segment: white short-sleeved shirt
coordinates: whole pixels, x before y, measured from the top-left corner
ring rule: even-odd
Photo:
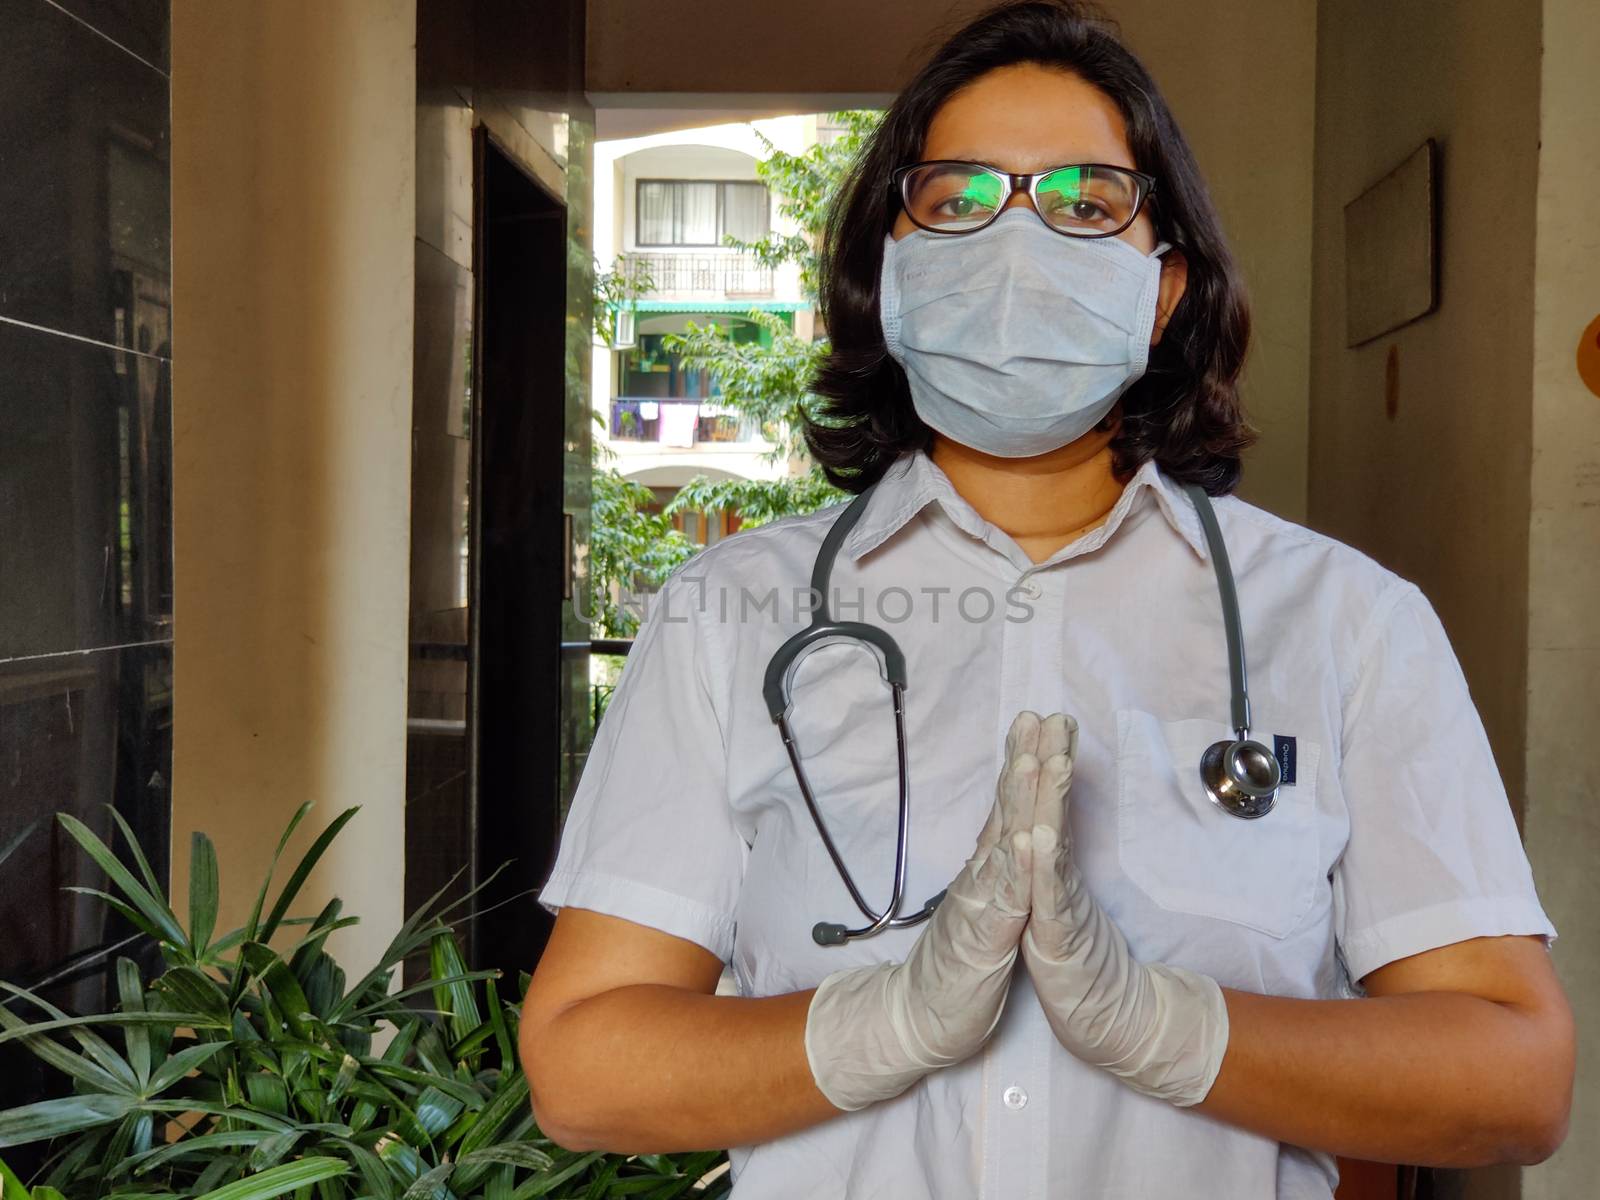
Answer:
[[[1421,591],[1359,552],[1231,496],[1214,501],[1238,583],[1256,736],[1293,752],[1293,776],[1266,817],[1241,821],[1208,802],[1197,779],[1202,749],[1230,734],[1228,668],[1216,580],[1193,503],[1153,462],[1138,470],[1104,523],[1038,564],[975,510],[924,452],[896,459],[838,554],[829,601],[836,619],[871,621],[889,631],[906,654],[911,804],[907,915],[949,883],[964,863],[992,806],[1007,727],[1018,710],[1070,712],[1081,724],[1069,818],[1075,857],[1093,894],[1141,960],[1179,964],[1235,989],[1297,998],[1357,998],[1362,975],[1399,958],[1480,935],[1557,934],[1542,908],[1481,721],[1440,621]],[[842,505],[735,534],[691,558],[653,599],[589,755],[541,901],[613,914],[698,943],[730,964],[740,993],[754,997],[806,989],[840,967],[903,958],[924,925],[823,948],[810,937],[816,920],[864,924],[817,836],[761,693],[771,653],[809,620],[808,587],[814,556]],[[1337,1182],[1336,1160],[1141,1094],[1077,1059],[1054,1040],[1024,969],[1018,968],[997,1031],[980,1052],[887,1101],[770,1142],[731,1148],[735,1200],[836,1196],[942,1200],[1174,1196],[1328,1200]],[[892,880],[897,782],[893,714],[873,656],[856,646],[825,645],[804,658],[794,676],[792,724],[829,829],[869,903],[885,904]]]

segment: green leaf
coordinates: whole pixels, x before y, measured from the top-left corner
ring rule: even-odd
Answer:
[[[203,1114],[232,1121],[240,1122],[275,1131],[291,1128],[290,1124],[280,1117],[248,1107],[218,1104],[186,1098],[182,1099],[146,1101],[139,1105],[143,1110],[174,1115]]]
[[[298,981],[280,957],[267,946],[259,942],[247,942],[240,947],[240,958],[262,982],[288,1029],[296,1038],[308,1039],[313,1035],[306,1022],[311,1010]]]
[[[30,1200],[28,1191],[19,1179],[1,1159],[0,1161],[0,1200]],[[29,830],[24,830],[24,836],[33,827],[30,825]],[[0,861],[4,860],[4,855],[0,853]],[[10,848],[4,853],[9,854]]]
[[[431,1139],[435,1138],[452,1124],[462,1111],[463,1105],[459,1100],[447,1094],[438,1087],[430,1085],[426,1087],[416,1101],[415,1108],[418,1122]]]
[[[346,1053],[332,1083],[328,1089],[327,1100],[329,1104],[337,1104],[347,1092],[360,1069],[360,1061],[353,1055]]]
[[[436,983],[433,990],[435,1004],[438,1009],[449,1014],[452,1039],[458,1043],[467,1037],[482,1021],[472,986],[465,978],[468,973],[467,965],[453,936],[449,933],[440,933],[432,939],[430,950],[431,972],[435,980],[454,979],[449,983]]]
[[[518,1187],[513,1194],[514,1200],[533,1200],[533,1198],[547,1195],[564,1182],[588,1168],[605,1157],[604,1151],[591,1151],[563,1165],[554,1165],[531,1178]]]
[[[150,1096],[157,1095],[178,1082],[221,1052],[231,1049],[231,1043],[224,1041],[201,1043],[187,1047],[171,1055],[157,1070],[147,1085],[146,1094]]]
[[[506,1021],[504,1007],[498,995],[496,981],[492,979],[485,982],[487,1004],[489,1011],[489,1018],[500,1055],[500,1063],[505,1070],[515,1069],[519,1061],[515,1050],[514,1041]]]
[[[244,1157],[236,1155],[223,1155],[210,1162],[202,1171],[192,1187],[195,1192],[203,1194],[209,1192],[244,1171]]]
[[[444,1184],[455,1168],[455,1164],[447,1162],[436,1167],[420,1177],[403,1193],[402,1200],[449,1200],[450,1193]]]
[[[382,1001],[369,1004],[356,1009],[352,1015],[356,1016],[369,1015],[418,994],[433,990],[440,986],[462,982],[476,982],[495,977],[499,973],[493,969],[466,973],[441,979],[430,979],[385,996]]]
[[[25,1031],[9,1030],[0,1033],[0,1044],[61,1029],[70,1029],[97,1024],[119,1025],[142,1024],[162,1025],[174,1024],[200,1028],[227,1028],[202,1014],[182,1013],[151,1013],[131,1014],[111,1013],[39,1022],[27,1026]]]
[[[458,1152],[464,1158],[495,1143],[505,1123],[514,1116],[520,1116],[528,1109],[529,1086],[525,1077],[519,1070],[507,1076],[503,1076],[500,1089],[491,1101],[482,1109],[473,1125],[462,1138],[458,1146]]]
[[[526,1142],[488,1146],[461,1156],[458,1164],[463,1168],[485,1164],[507,1164],[534,1171],[543,1170],[551,1166],[554,1160],[550,1154]]]
[[[137,1091],[137,1079],[133,1069],[106,1041],[85,1024],[80,1023],[71,1027],[71,1036],[94,1062],[124,1085],[121,1090]],[[0,989],[26,1000],[45,1012],[57,1021],[71,1020],[66,1013],[37,994],[0,980]],[[1,1017],[0,1023],[12,1028],[23,1027],[20,1021],[15,1025]],[[43,1027],[39,1022],[26,1027],[38,1033]]]
[[[617,1174],[621,1160],[617,1159],[611,1159],[605,1163],[600,1172],[593,1180],[584,1194],[584,1200],[603,1200]]]
[[[382,1159],[404,1181],[408,1183],[415,1181],[422,1173],[420,1157],[411,1145],[396,1139],[380,1141],[378,1152]]]
[[[227,991],[224,985],[197,967],[182,964],[165,972],[155,983],[156,989],[178,1006],[189,1011],[205,1013],[209,1018],[231,1025]]]
[[[109,1136],[109,1131],[103,1127],[97,1130],[87,1130],[75,1136],[49,1172],[46,1182],[52,1185],[68,1186],[86,1169],[86,1164],[93,1162]]]
[[[295,1128],[271,1135],[257,1144],[249,1157],[250,1168],[254,1171],[262,1171],[277,1164],[292,1151],[295,1145],[305,1136],[307,1131]]]
[[[336,897],[329,901],[313,921],[307,934],[289,953],[290,968],[298,977],[303,978],[311,963],[322,950],[328,936],[337,929],[358,923],[359,919],[355,917],[340,919],[343,902]]]
[[[290,971],[300,982],[312,1014],[320,1019],[324,1018],[333,1008],[342,994],[344,983],[343,972],[326,952],[318,952],[302,970],[296,970],[293,959],[289,962]]]
[[[321,1147],[350,1157],[361,1177],[366,1190],[375,1200],[395,1200],[396,1191],[392,1175],[381,1159],[370,1149],[351,1139],[347,1139],[337,1142],[324,1142]]]
[[[122,1010],[126,1013],[143,1013],[145,1009],[143,984],[138,967],[132,960],[119,956],[116,963],[117,986]],[[125,1026],[123,1031],[128,1053],[128,1060],[141,1086],[148,1082],[151,1064],[149,1029],[138,1025]]]
[[[113,805],[107,804],[106,808],[121,832],[142,875],[145,885],[152,895],[159,897],[164,896],[164,883],[159,879],[149,863],[135,834],[122,815]]]
[[[417,1022],[413,1021],[402,1026],[385,1049],[380,1061],[387,1064],[398,1065],[403,1061],[413,1045],[420,1027]],[[371,1102],[363,1101],[356,1105],[350,1116],[350,1123],[356,1130],[364,1130],[377,1117],[377,1107]]]
[[[162,932],[141,913],[121,900],[100,889],[76,885],[62,886],[62,891],[93,896],[100,899],[137,929],[159,943],[162,939]]]
[[[305,801],[297,810],[288,823],[279,841],[249,917],[243,929],[244,936],[241,940],[249,941],[258,940],[260,917],[271,882],[272,877],[283,852],[298,825],[313,806],[310,801]]]
[[[189,901],[190,934],[194,955],[198,958],[204,954],[214,932],[219,903],[219,885],[217,859],[213,842],[203,833],[197,831],[192,834],[190,864]]]
[[[97,1095],[82,1095],[49,1100],[0,1111],[0,1148],[27,1144],[108,1124],[122,1119],[132,1110],[136,1101],[129,1096]]]
[[[682,1156],[675,1159],[669,1156],[650,1156],[664,1160],[662,1164],[671,1175],[671,1180],[656,1190],[648,1193],[647,1200],[671,1200],[696,1191],[700,1180],[725,1158],[725,1151],[703,1151]],[[726,1173],[707,1187],[705,1195],[717,1195],[726,1191],[727,1178]]]
[[[361,1060],[368,1073],[374,1077],[391,1079],[403,1084],[413,1084],[423,1089],[434,1088],[443,1092],[458,1102],[458,1107],[480,1108],[483,1104],[483,1095],[475,1086],[459,1081],[437,1071],[420,1069],[389,1063],[369,1057]]]
[[[185,1136],[173,1143],[155,1148],[140,1156],[133,1167],[137,1173],[146,1173],[175,1159],[195,1155],[206,1155],[217,1149],[231,1149],[252,1147],[273,1134],[263,1129],[246,1129]]]
[[[57,813],[57,820],[101,868],[130,902],[160,934],[161,939],[187,958],[191,954],[187,939],[170,908],[136,880],[109,848],[81,821],[67,813]]]
[[[346,1174],[350,1169],[347,1163],[333,1157],[312,1157],[280,1165],[262,1173],[244,1178],[204,1194],[198,1200],[271,1200],[316,1182]]]
[[[115,1132],[104,1154],[105,1179],[117,1179],[125,1177],[137,1161],[152,1149],[154,1125],[152,1115],[146,1112],[135,1112],[129,1114]]]
[[[426,1024],[416,1040],[415,1052],[417,1059],[428,1069],[438,1076],[449,1076],[453,1070],[453,1063],[443,1042],[442,1036],[432,1024]]]
[[[37,1036],[25,1036],[21,1039],[25,1047],[46,1063],[92,1089],[115,1094],[135,1095],[137,1089],[132,1081],[114,1076],[89,1059],[73,1053],[48,1036],[42,1034]],[[27,1023],[0,1005],[0,1028],[26,1030]]]
[[[245,1078],[246,1089],[251,1105],[258,1109],[280,1116],[287,1116],[289,1112],[288,1090],[285,1081],[278,1076],[263,1071],[249,1073]]]
[[[280,893],[263,926],[251,940],[266,942],[270,940],[308,876],[336,836],[359,810],[359,806],[352,806],[340,814],[322,833],[303,857]]]

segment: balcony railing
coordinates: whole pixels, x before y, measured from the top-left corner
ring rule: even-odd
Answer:
[[[753,419],[731,410],[725,410],[713,402],[679,398],[654,400],[646,398],[621,397],[611,400],[609,431],[611,441],[658,442],[663,445],[685,447],[690,444],[755,442],[761,439],[761,430]],[[693,418],[685,405],[693,408]]]
[[[773,269],[762,265],[753,255],[734,253],[639,253],[629,254],[629,259],[648,271],[654,286],[652,295],[660,297],[704,297],[708,298],[769,297],[773,294]]]

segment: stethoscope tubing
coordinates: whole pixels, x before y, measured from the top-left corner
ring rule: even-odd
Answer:
[[[909,819],[909,768],[904,706],[906,671],[904,655],[887,631],[862,622],[834,622],[828,614],[827,593],[837,549],[861,516],[877,485],[876,481],[851,500],[827,531],[814,563],[811,580],[814,603],[809,624],[782,644],[766,667],[763,693],[816,829],[848,893],[869,924],[855,930],[834,922],[816,922],[812,939],[822,945],[840,944],[890,928],[905,928],[929,919],[945,892],[930,898],[919,912],[906,918],[898,915],[904,896],[908,863]],[[882,655],[882,672],[891,687],[895,722],[898,776],[897,830],[893,889],[888,906],[877,912],[867,903],[830,835],[804,769],[788,716],[791,705],[789,687],[794,669],[804,654],[823,641],[840,638],[866,642]],[[1200,764],[1200,778],[1210,800],[1232,816],[1249,819],[1264,816],[1273,806],[1280,778],[1277,760],[1264,746],[1249,739],[1250,719],[1246,665],[1237,588],[1222,534],[1208,495],[1196,484],[1183,485],[1199,516],[1215,570],[1225,632],[1230,682],[1230,713],[1237,740],[1209,747]],[[1257,778],[1247,770],[1247,763],[1255,768]]]

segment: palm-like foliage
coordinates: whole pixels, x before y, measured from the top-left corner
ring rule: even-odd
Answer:
[[[636,634],[642,612],[641,597],[658,589],[668,576],[697,549],[672,523],[671,513],[649,509],[656,498],[646,485],[626,479],[614,468],[596,461],[591,477],[591,522],[588,555],[589,596],[580,598],[578,604],[588,604],[583,617],[591,623],[591,637],[630,637]],[[594,444],[597,458],[603,453],[614,456],[597,437]]]
[[[176,914],[127,825],[117,818],[136,870],[131,870],[84,824],[63,813],[59,821],[109,876],[112,892],[90,889],[158,943],[166,969],[151,981],[127,958],[116,963],[119,1004],[112,1014],[72,1017],[24,989],[0,982],[0,1042],[17,1041],[71,1080],[74,1094],[0,1112],[0,1148],[52,1139],[51,1152],[32,1200],[151,1197],[256,1200],[291,1195],[309,1200],[528,1200],[533,1197],[713,1197],[727,1192],[727,1175],[703,1183],[723,1153],[625,1156],[567,1151],[540,1135],[516,1055],[518,1006],[499,995],[495,972],[468,970],[447,921],[471,896],[445,907],[437,895],[409,917],[373,969],[352,983],[324,947],[332,932],[355,923],[336,899],[311,918],[289,915],[306,877],[356,810],[350,808],[324,829],[269,904],[271,871],[243,927],[214,937],[218,905],[217,860],[209,838],[195,834],[186,922]],[[431,970],[419,985],[391,992],[400,964],[426,953]],[[31,1193],[0,1164],[0,1198],[26,1200]],[[307,811],[307,805],[288,823],[273,866]]]

